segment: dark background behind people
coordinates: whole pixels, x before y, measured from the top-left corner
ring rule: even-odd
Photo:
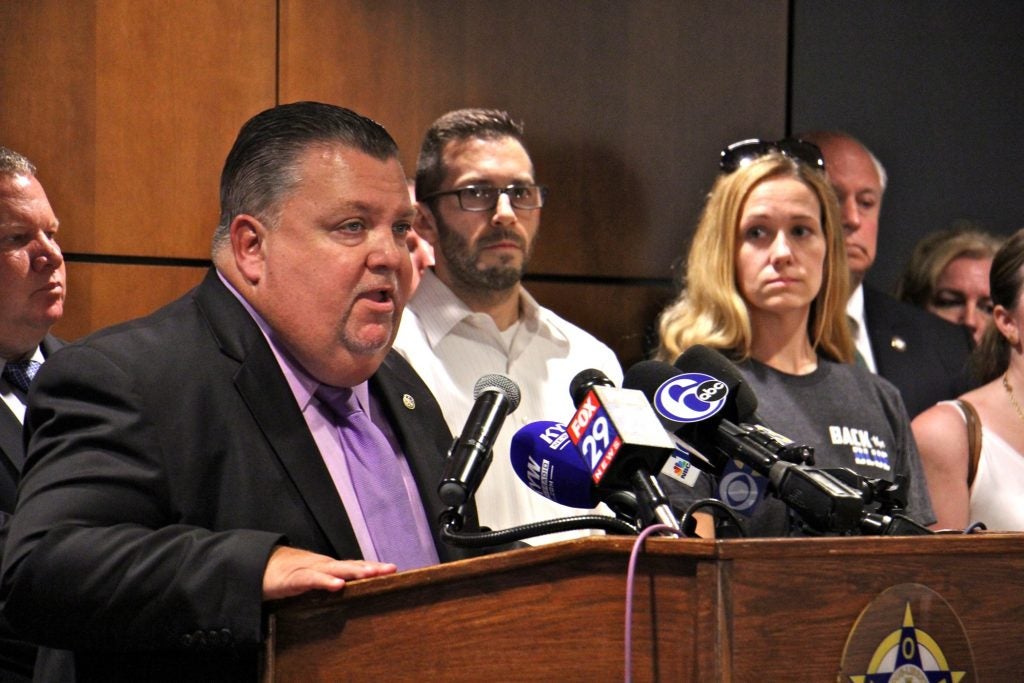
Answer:
[[[891,291],[915,243],[927,232],[961,218],[972,219],[987,229],[1007,235],[1017,230],[1021,212],[1019,192],[1006,182],[1007,174],[1019,178],[1019,168],[1008,162],[1007,151],[1024,149],[1024,129],[1015,123],[1024,115],[1024,43],[1020,40],[1024,3],[995,1],[975,3],[964,1],[936,3],[925,0],[893,3],[882,0],[848,3],[837,0],[794,1],[794,41],[792,129],[841,128],[855,135],[884,163],[890,179],[883,214],[884,249],[880,250],[867,281],[885,291]],[[1001,83],[1000,73],[1014,74]]]
[[[966,1],[842,2],[816,0],[591,2],[584,0],[519,3],[515,12],[499,1],[432,3],[401,0],[210,0],[200,3],[139,3],[132,0],[80,0],[72,13],[61,0],[0,3],[0,141],[29,155],[40,167],[63,169],[46,187],[74,232],[65,244],[76,303],[56,331],[69,340],[109,323],[148,312],[199,282],[206,264],[206,236],[200,228],[216,218],[216,171],[240,121],[277,102],[313,99],[348,105],[379,120],[395,135],[410,173],[421,133],[442,112],[464,106],[506,107],[528,122],[532,154],[555,198],[545,209],[545,222],[562,227],[531,266],[526,282],[538,300],[614,347],[625,366],[640,357],[641,331],[672,294],[672,265],[715,176],[705,162],[727,142],[749,135],[775,140],[794,130],[841,128],[863,139],[885,162],[893,182],[885,213],[885,247],[870,279],[888,291],[915,241],[934,226],[969,217],[998,233],[1019,228],[1018,164],[1012,150],[1021,149],[1024,79],[1024,3],[995,0]]]

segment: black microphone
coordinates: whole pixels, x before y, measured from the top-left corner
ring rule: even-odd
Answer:
[[[658,472],[674,451],[674,447],[643,394],[635,390],[615,388],[611,381],[598,370],[588,369],[578,374],[569,385],[577,410],[567,425],[567,433],[590,470],[592,480],[602,495],[624,490],[632,491],[638,499],[641,515],[646,523],[658,522],[672,527],[676,533],[681,533],[679,522],[672,512],[665,495],[652,472]]]
[[[805,465],[813,461],[813,448],[796,443],[761,424],[756,415],[757,399],[735,366],[718,352],[697,344],[677,359],[675,366],[656,361],[640,361],[626,372],[623,386],[640,390],[651,403],[664,428],[682,440],[695,456],[694,464],[712,474],[719,474],[729,459],[736,458],[748,463],[756,472],[769,467],[778,459]]]
[[[710,474],[719,475],[725,464],[716,449],[703,447],[714,442],[714,432],[726,414],[735,419],[740,411],[748,420],[756,408],[756,400],[747,385],[736,382],[729,383],[705,373],[685,373],[664,362],[648,360],[635,364],[625,372],[623,386],[641,391],[650,403],[663,428],[672,436],[691,464]],[[744,389],[742,398],[736,395],[740,386]],[[742,403],[744,408],[736,407]]]
[[[845,531],[855,529],[860,523],[863,500],[858,492],[824,471],[810,469],[803,466],[811,458],[812,450],[807,446],[796,444],[762,425],[732,420],[754,420],[757,404],[756,397],[734,365],[718,352],[698,344],[677,358],[675,367],[647,360],[627,371],[624,386],[639,388],[673,431],[691,447],[695,455],[694,463],[720,476],[730,460],[735,458],[769,480],[776,496],[799,513],[809,526],[822,531]]]
[[[595,369],[586,369],[581,371],[571,380],[569,390],[574,406],[578,407],[590,390],[596,386],[615,387],[614,383],[602,371]]]
[[[721,353],[706,346],[698,345],[679,356],[673,366],[684,372],[701,371],[712,374],[721,380],[729,391],[734,392],[734,398],[725,402],[721,418],[731,422],[742,423],[746,428],[747,438],[759,443],[775,457],[792,463],[814,465],[813,448],[802,444],[798,444],[764,426],[756,413],[758,403],[755,395],[743,378],[736,366]]]
[[[521,393],[516,383],[508,377],[498,374],[488,374],[478,379],[474,388],[474,403],[460,436],[455,438],[448,452],[443,475],[438,490],[441,501],[453,508],[460,507],[471,499],[491,462],[494,443],[507,415],[513,412],[519,405]]]

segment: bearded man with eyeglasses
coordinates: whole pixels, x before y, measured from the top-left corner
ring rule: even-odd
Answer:
[[[493,460],[475,496],[481,524],[496,529],[588,512],[559,505],[528,489],[515,475],[508,456],[511,438],[520,426],[538,420],[569,420],[575,409],[568,390],[574,375],[587,368],[599,369],[618,385],[623,373],[615,354],[596,338],[537,303],[521,284],[538,232],[547,188],[537,183],[533,164],[524,144],[523,127],[502,110],[464,109],[447,113],[433,123],[423,141],[417,165],[415,230],[434,247],[436,265],[426,271],[406,309],[394,347],[408,359],[436,396],[452,433],[460,433],[473,404],[473,388],[478,378],[491,372],[506,375],[519,384],[523,395],[519,409],[506,420],[495,446]],[[531,539],[533,544],[580,536],[584,532],[568,532]]]

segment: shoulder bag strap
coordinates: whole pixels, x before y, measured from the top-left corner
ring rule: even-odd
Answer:
[[[979,416],[973,405],[964,399],[957,399],[956,402],[965,416],[967,425],[967,433],[969,445],[969,456],[967,484],[971,486],[976,475],[982,443],[982,430]]]

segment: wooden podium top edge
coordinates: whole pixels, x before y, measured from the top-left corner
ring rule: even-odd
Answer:
[[[653,537],[646,539],[642,553],[649,557],[672,558],[694,563],[751,558],[791,558],[871,554],[875,556],[915,554],[945,555],[966,552],[982,554],[1024,553],[1024,533],[983,533],[974,534],[944,533],[927,536],[884,537],[880,536],[736,539],[720,540]],[[594,536],[540,546],[514,550],[348,583],[340,593],[312,593],[271,604],[272,612],[283,614],[333,605],[342,599],[352,600],[419,587],[460,582],[477,577],[521,570],[528,567],[598,558],[621,557],[623,577],[636,536]]]

